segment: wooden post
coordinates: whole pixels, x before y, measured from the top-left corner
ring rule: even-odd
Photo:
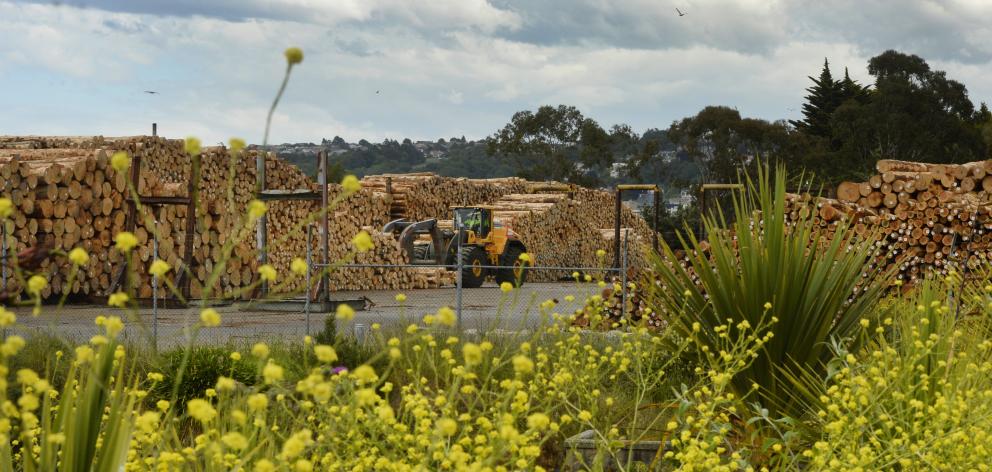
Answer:
[[[321,226],[320,241],[323,266],[321,272],[320,290],[318,293],[321,301],[330,300],[329,277],[327,267],[329,263],[329,223],[328,206],[329,202],[328,177],[328,158],[326,150],[318,153],[318,180],[321,187],[321,208],[323,215],[321,222]]]

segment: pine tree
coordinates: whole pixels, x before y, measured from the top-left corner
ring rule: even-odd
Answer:
[[[800,121],[790,120],[791,124],[804,133],[812,135],[826,137],[830,137],[830,118],[833,112],[844,100],[842,86],[842,82],[836,81],[832,78],[827,59],[825,58],[823,70],[818,78],[809,77],[815,85],[806,89],[809,94],[805,97],[807,102],[802,106],[804,119]]]
[[[863,86],[850,78],[847,67],[845,67],[844,79],[840,81],[841,97],[841,103],[845,102],[852,99],[862,103],[867,102],[869,94],[867,86]]]

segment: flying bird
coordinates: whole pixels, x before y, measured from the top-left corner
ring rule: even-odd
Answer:
[[[379,94],[381,92],[378,90],[377,89],[376,94]]]
[[[156,91],[145,90],[144,93],[149,94],[153,94],[151,95],[158,94],[158,92]]]
[[[682,11],[678,8],[676,8],[676,11],[679,17],[685,16],[686,14],[687,13],[681,12]]]

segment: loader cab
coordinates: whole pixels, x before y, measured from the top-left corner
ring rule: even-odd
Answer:
[[[475,234],[476,239],[485,240],[489,237],[493,227],[493,217],[491,209],[476,207],[468,207],[464,208],[454,208],[454,222],[456,228],[464,228],[471,231]]]

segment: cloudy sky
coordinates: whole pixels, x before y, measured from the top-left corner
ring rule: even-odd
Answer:
[[[667,125],[708,105],[732,105],[746,115],[769,119],[796,118],[809,76],[817,74],[825,56],[840,74],[846,65],[854,78],[867,81],[866,60],[888,48],[918,54],[967,86],[974,101],[992,101],[992,0],[104,0],[0,1],[0,134],[91,134],[120,135],[148,133],[151,122],[158,122],[161,134],[176,138],[194,134],[211,143],[237,136],[260,142],[265,113],[284,70],[283,48],[297,45],[306,52],[273,122],[272,141],[317,141],[339,135],[350,141],[392,138],[485,137],[506,123],[514,112],[547,104],[572,104],[605,126],[626,122],[639,131]]]

